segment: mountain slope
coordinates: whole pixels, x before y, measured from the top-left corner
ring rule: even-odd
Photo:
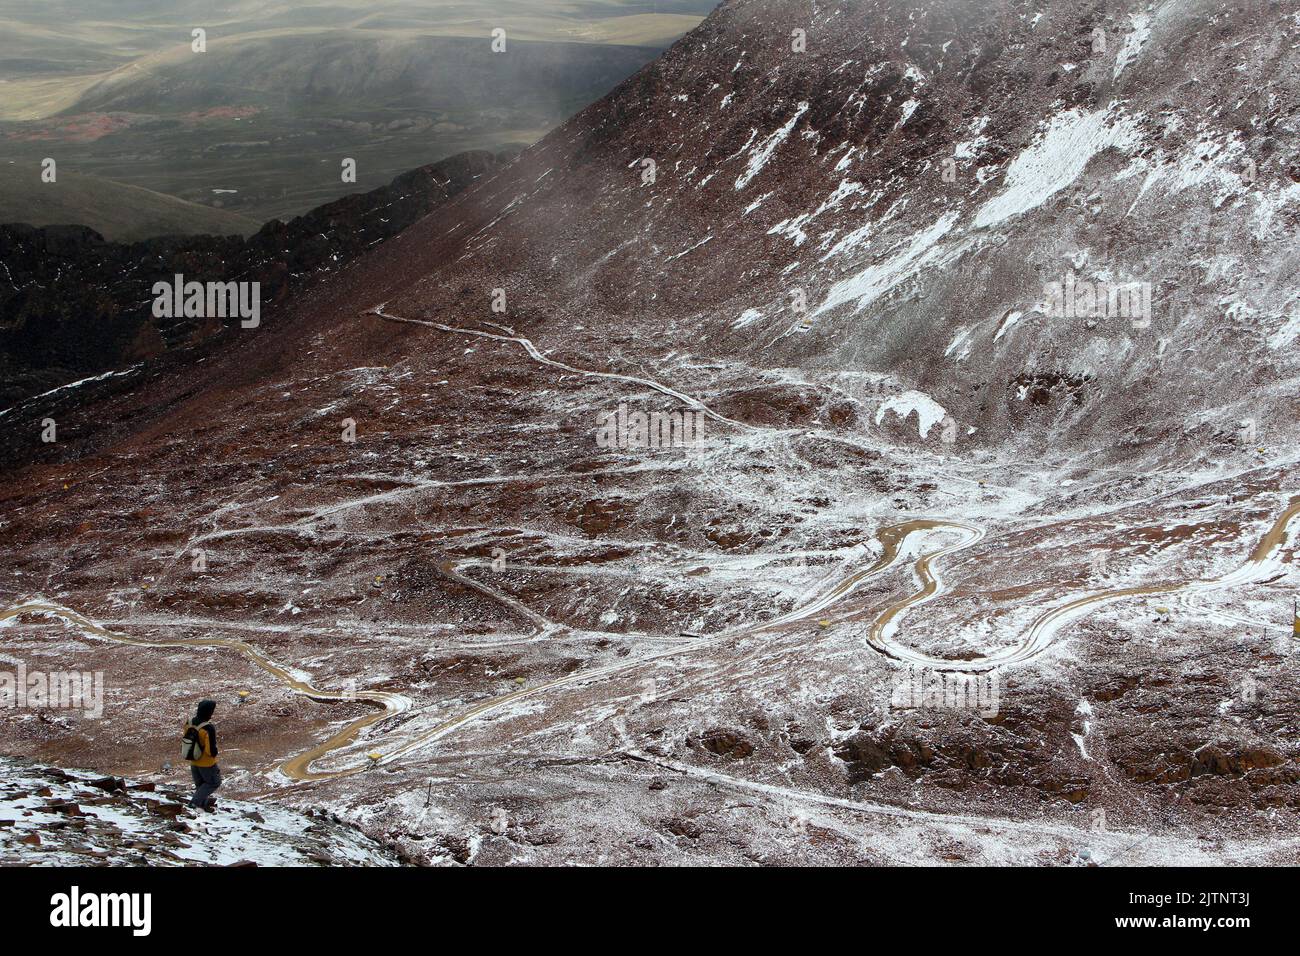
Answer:
[[[1128,435],[1154,452],[1159,434],[1193,457],[1201,440],[1242,417],[1267,418],[1282,442],[1295,418],[1293,400],[1278,388],[1295,377],[1291,232],[1300,191],[1285,157],[1297,121],[1290,48],[1259,37],[1224,49],[1196,32],[1211,23],[1229,32],[1233,24],[1216,3],[1162,5],[1156,13],[993,6],[980,13],[947,5],[865,4],[837,13],[775,3],[729,5],[657,64],[526,156],[527,163],[480,200],[482,233],[470,223],[444,243],[472,250],[488,245],[528,267],[511,270],[539,327],[551,299],[576,312],[590,307],[644,332],[704,334],[717,349],[767,364],[818,365],[896,374],[923,388],[936,387],[957,421],[989,440]],[[1153,286],[1150,326],[1045,315],[1045,286],[1071,273],[1083,280],[1140,281]],[[1247,402],[1238,377],[1219,375],[1223,336],[1260,378]],[[1239,95],[1191,77],[1187,62],[1227,85],[1250,69],[1271,77],[1270,87]],[[415,291],[392,304],[402,314],[433,315],[449,303]],[[795,290],[804,291],[813,330],[793,336]],[[809,53],[790,53],[784,39],[801,27],[809,32]],[[1187,396],[1172,381],[1189,385],[1206,424],[1189,422]],[[1092,30],[1109,32],[1109,54],[1091,54]],[[659,164],[655,186],[640,185],[641,161]],[[585,223],[583,230],[553,234],[556,220]],[[946,160],[954,160],[955,182],[942,178]]]
[[[41,404],[13,416],[32,461],[0,488],[0,522],[13,547],[0,576],[20,606],[4,636],[16,654],[105,662],[125,702],[184,685],[188,660],[227,635],[209,680],[226,698],[253,682],[260,698],[240,710],[248,786],[278,787],[285,802],[326,797],[427,862],[1273,863],[1297,860],[1300,763],[1290,702],[1300,693],[1291,628],[1300,492],[1295,466],[1294,230],[1300,194],[1287,163],[1296,139],[1295,10],[1279,4],[1268,30],[1215,2],[1073,4],[732,0],[651,65],[500,171],[348,267],[311,285],[278,320],[197,368],[148,369],[132,391],[58,411],[59,443],[40,446]],[[166,727],[111,703],[101,725],[0,731],[37,754],[94,736],[108,771],[149,760]],[[1151,315],[1054,314],[1052,285],[1080,281],[1147,287]],[[703,440],[659,447],[605,439],[618,411],[702,416]],[[240,648],[249,644],[304,673],[294,685]],[[370,697],[302,698],[352,681]],[[277,710],[295,717],[291,734],[265,733]]]
[[[477,152],[463,154],[405,173],[386,186],[331,202],[287,223],[272,220],[244,241],[237,236],[153,237],[137,243],[111,243],[82,225],[36,229],[22,225],[0,226],[0,247],[9,288],[0,290],[0,367],[5,370],[0,420],[24,401],[48,392],[58,400],[78,397],[64,390],[73,383],[102,382],[101,387],[122,387],[130,382],[112,373],[167,352],[216,341],[240,323],[232,314],[224,319],[154,316],[154,284],[183,273],[189,281],[241,281],[258,283],[258,301],[268,318],[300,288],[361,255],[506,162],[509,156]]]
[[[25,181],[11,174],[0,180],[0,210],[6,223],[24,223],[36,226],[75,224],[87,226],[112,241],[129,242],[167,235],[252,235],[261,223],[239,214],[186,201],[139,187],[100,178],[62,171],[56,184],[41,184],[38,172],[34,171]]]
[[[221,865],[320,866],[337,865],[396,866],[394,855],[325,813],[319,818],[241,802],[222,803],[218,811],[206,815],[186,809],[188,794],[174,787],[46,767],[0,758],[5,774],[0,786],[0,843],[8,865],[79,866],[93,865],[140,866]]]

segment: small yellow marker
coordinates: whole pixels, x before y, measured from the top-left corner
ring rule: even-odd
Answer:
[[[823,628],[827,628],[831,626],[832,620],[823,618],[817,621],[818,625]]]
[[[242,690],[238,692],[239,702],[241,704],[245,703],[250,696],[250,692],[246,690]]]
[[[521,685],[525,683],[524,678],[520,677],[516,677],[515,682],[516,684]]]

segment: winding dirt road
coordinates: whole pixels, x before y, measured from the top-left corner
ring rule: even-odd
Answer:
[[[659,660],[700,651],[728,638],[765,631],[811,619],[908,557],[915,557],[913,570],[921,588],[884,609],[871,621],[866,644],[892,659],[937,670],[977,672],[1026,661],[1050,647],[1061,626],[1101,604],[1136,596],[1185,592],[1193,594],[1256,583],[1276,569],[1269,564],[1274,554],[1287,542],[1291,523],[1300,513],[1300,497],[1296,497],[1270,527],[1239,570],[1222,578],[1106,590],[1081,596],[1039,613],[1015,645],[982,657],[962,661],[931,656],[908,647],[897,638],[901,623],[908,610],[940,597],[945,589],[939,566],[940,559],[978,544],[985,536],[984,530],[966,523],[934,518],[915,518],[879,529],[880,556],[870,565],[817,589],[801,607],[761,624],[745,625],[516,691],[479,704],[401,740],[373,744],[383,754],[377,761],[367,758],[348,767],[316,771],[311,768],[318,760],[353,745],[365,729],[413,707],[403,695],[380,691],[339,692],[321,689],[245,641],[228,638],[151,641],[110,630],[73,610],[38,598],[0,613],[0,622],[24,614],[53,615],[97,637],[140,647],[231,649],[296,693],[321,702],[363,702],[377,708],[310,749],[281,763],[278,770],[293,781],[316,781],[352,775],[398,759],[439,740],[476,719],[557,688],[593,683]],[[653,380],[576,368],[547,358],[527,339],[388,315],[381,304],[368,313],[388,321],[432,327],[448,333],[482,337],[520,345],[535,362],[575,374],[624,381],[657,390],[721,422],[748,430],[755,427],[721,416],[700,401]],[[453,565],[447,572],[487,596],[502,601],[546,635],[556,626],[514,599],[462,576]],[[958,540],[938,547],[928,547],[933,535],[958,535]]]
[[[374,315],[387,321],[433,328],[447,333],[472,336],[516,344],[523,348],[534,361],[547,366],[586,377],[601,378],[641,385],[671,397],[699,411],[713,420],[742,429],[753,430],[755,426],[726,417],[714,411],[701,401],[654,380],[618,373],[596,371],[574,367],[551,359],[540,352],[531,340],[522,336],[497,334],[430,321],[401,317],[383,312],[384,306],[380,305],[363,314]]]
[[[374,764],[369,760],[345,769],[314,772],[310,766],[323,756],[351,745],[362,730],[386,718],[410,709],[410,700],[400,695],[384,692],[359,691],[354,694],[325,691],[294,675],[289,669],[275,663],[246,641],[221,638],[169,641],[150,641],[111,630],[68,608],[38,599],[13,607],[0,614],[0,621],[24,614],[55,616],[96,637],[140,647],[163,647],[222,648],[234,650],[292,690],[319,702],[342,701],[371,703],[383,709],[353,722],[336,734],[307,751],[280,764],[280,771],[294,781],[311,781],[346,776],[367,770]],[[476,718],[551,689],[596,681],[662,659],[701,650],[724,638],[758,632],[811,617],[853,591],[857,586],[887,569],[897,560],[898,550],[896,546],[881,556],[871,567],[841,579],[803,607],[764,624],[736,628],[690,642],[672,644],[668,648],[574,674],[485,701],[385,751],[378,763],[386,764],[434,742]],[[542,627],[552,626],[539,616],[535,622]],[[918,523],[907,522],[905,528]]]
[[[951,671],[977,672],[1026,661],[1049,647],[1062,625],[1101,604],[1133,597],[1178,592],[1203,593],[1257,582],[1275,570],[1270,560],[1288,541],[1291,523],[1300,515],[1300,500],[1297,496],[1269,528],[1240,569],[1222,578],[1105,590],[1078,597],[1038,614],[1014,647],[980,658],[965,661],[934,657],[909,648],[897,640],[898,625],[908,610],[939,597],[945,590],[938,566],[940,559],[977,544],[985,536],[982,529],[964,523],[928,518],[914,519],[881,528],[877,536],[883,552],[868,568],[856,571],[815,591],[813,597],[799,608],[761,624],[747,625],[519,690],[476,705],[402,741],[375,744],[384,754],[378,761],[366,760],[345,768],[316,771],[311,768],[318,759],[351,746],[365,729],[412,707],[408,697],[383,691],[335,692],[318,687],[244,641],[225,638],[151,641],[108,629],[73,610],[37,599],[0,612],[0,621],[24,614],[53,615],[94,636],[139,647],[232,649],[295,692],[320,702],[364,702],[379,709],[357,720],[305,752],[282,762],[280,772],[293,781],[316,781],[352,775],[401,758],[435,742],[478,718],[554,689],[596,682],[656,661],[699,651],[732,637],[763,632],[812,618],[908,557],[914,557],[913,570],[922,587],[876,615],[869,628],[866,643],[884,655],[909,664]],[[928,550],[925,546],[934,533],[959,534],[960,540]],[[549,622],[530,613],[528,618],[539,627],[549,627]]]
[[[1103,590],[1078,597],[1044,611],[1036,616],[1017,644],[1005,650],[970,660],[955,660],[930,656],[906,647],[894,639],[899,621],[904,612],[937,596],[943,588],[932,563],[944,556],[970,547],[984,536],[976,529],[949,523],[939,523],[951,528],[962,527],[969,535],[962,542],[920,558],[916,564],[916,573],[923,585],[920,590],[887,609],[871,626],[867,643],[891,658],[936,670],[979,672],[1029,660],[1051,645],[1062,626],[1103,604],[1134,597],[1183,594],[1192,595],[1232,589],[1259,582],[1277,571],[1271,560],[1287,543],[1292,523],[1300,514],[1300,497],[1295,497],[1264,534],[1242,566],[1224,577]]]
[[[279,769],[295,780],[310,780],[359,772],[365,765],[346,771],[327,774],[312,774],[309,766],[321,756],[350,745],[364,729],[386,718],[410,709],[411,701],[402,695],[379,691],[331,691],[319,688],[298,676],[290,669],[273,661],[254,645],[235,639],[222,638],[152,641],[113,631],[66,607],[36,600],[9,609],[0,614],[0,622],[25,614],[55,616],[92,635],[126,645],[155,648],[210,648],[235,650],[260,669],[297,693],[319,702],[360,702],[374,705],[381,709],[351,723],[342,730],[306,752],[288,760]]]

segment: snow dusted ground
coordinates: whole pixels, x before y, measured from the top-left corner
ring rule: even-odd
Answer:
[[[215,358],[201,373],[161,375],[60,425],[76,445],[4,485],[0,582],[16,612],[2,633],[5,652],[33,666],[104,670],[103,719],[40,708],[0,713],[4,752],[159,780],[180,720],[200,695],[218,698],[232,793],[286,805],[325,805],[428,863],[1296,863],[1300,782],[1296,726],[1297,377],[1294,349],[1297,93],[1295,44],[1276,42],[1213,2],[1048,5],[1039,16],[893,0],[833,7],[748,0],[728,4],[654,66],[472,191],[309,293],[289,320]],[[599,422],[622,404],[640,412],[701,412],[705,440],[683,448],[610,447],[597,441]],[[1149,282],[1154,316],[1052,315],[1050,288],[1067,280]],[[991,679],[995,700],[970,708],[898,699],[913,670]],[[791,29],[809,30],[809,52],[791,57]],[[1300,19],[1279,17],[1278,36],[1300,37]]]
[[[361,704],[316,703],[269,678],[230,649],[124,646],[50,613],[24,612],[5,621],[6,650],[29,664],[104,668],[109,697],[100,722],[56,710],[4,716],[6,746],[37,756],[84,759],[78,740],[94,741],[97,767],[156,780],[178,720],[199,693],[219,696],[230,793],[334,806],[373,834],[428,862],[680,861],[1081,862],[1225,862],[1292,859],[1284,735],[1295,682],[1286,607],[1295,525],[1248,575],[1239,571],[1291,497],[1274,462],[1143,477],[1070,465],[1009,474],[990,461],[916,446],[915,422],[876,422],[867,400],[847,430],[758,426],[713,435],[718,448],[615,455],[600,469],[547,466],[567,496],[612,480],[634,507],[574,512],[568,527],[544,519],[553,505],[519,501],[511,474],[467,484],[372,469],[359,490],[349,468],[334,493],[318,483],[314,502],[237,493],[251,513],[226,507],[203,535],[215,573],[205,587],[235,585],[245,596],[177,613],[181,568],[116,596],[90,617],[124,636],[173,643],[221,636],[251,642],[315,686],[398,691],[411,706],[313,763],[314,772],[350,774],[305,785],[285,778],[278,765],[372,712]],[[890,686],[902,665],[873,649],[869,637],[884,611],[918,589],[917,559],[949,547],[935,569],[941,590],[895,619],[890,646],[960,666],[1022,646],[1039,616],[1089,594],[1177,580],[1193,583],[1178,596],[1122,596],[1049,627],[1031,660],[1001,669],[998,715],[896,708]],[[888,563],[839,592],[836,586],[878,565],[887,551],[888,528],[921,516],[979,528],[977,539],[940,526],[907,534]],[[345,572],[264,575],[272,553],[316,561],[344,547]],[[424,546],[400,530],[434,515],[460,530],[440,539],[436,561],[411,562]],[[468,514],[510,513],[523,530],[510,535],[451,517],[462,506]],[[684,513],[714,517],[718,546],[702,548],[679,516]],[[89,609],[94,588],[41,594],[44,602]],[[627,392],[593,379],[573,399],[580,405]],[[872,455],[869,467],[827,460],[839,448]],[[108,554],[83,568],[93,578],[118,566]],[[1154,622],[1155,606],[1174,604],[1171,624]],[[788,526],[770,545],[757,531]],[[308,382],[293,390],[313,405]],[[318,529],[317,515],[345,522]]]
[[[54,866],[114,865],[222,865],[301,866],[340,865],[392,866],[397,858],[358,832],[325,816],[315,817],[271,806],[221,800],[218,811],[200,814],[184,808],[185,793],[80,771],[66,771],[0,757],[0,864]]]

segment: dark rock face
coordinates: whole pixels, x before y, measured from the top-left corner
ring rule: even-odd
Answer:
[[[739,760],[751,756],[755,750],[753,743],[737,730],[725,728],[713,728],[706,731],[697,738],[691,738],[687,743],[693,747],[699,747],[714,755],[734,760]]]
[[[1204,858],[1200,843],[1257,836],[1255,848],[1292,862],[1300,802],[1293,702],[1300,695],[1289,627],[1294,546],[1278,547],[1251,583],[1230,579],[1297,491],[1293,461],[1247,447],[1233,422],[1267,413],[1269,446],[1294,447],[1293,345],[1274,314],[1291,298],[1290,275],[1237,289],[1257,268],[1285,271],[1300,194],[1263,166],[1249,196],[1236,159],[1289,131],[1300,108],[1237,138],[1238,61],[1259,31],[1244,25],[1235,48],[1191,18],[1162,22],[1143,46],[1137,0],[1078,16],[1062,4],[1000,20],[1000,7],[882,0],[832,9],[794,1],[736,0],[652,66],[488,181],[340,273],[324,275],[260,334],[112,398],[92,397],[60,419],[60,450],[0,483],[6,578],[24,595],[43,585],[134,630],[190,616],[189,633],[250,635],[290,661],[319,661],[321,676],[376,674],[426,707],[477,717],[454,730],[475,774],[447,787],[456,825],[430,831],[422,857],[503,859],[520,827],[492,828],[496,807],[545,794],[544,815],[568,837],[551,859],[602,859],[617,844],[634,858],[763,852],[763,825],[793,858],[833,859],[797,814],[737,806],[736,793],[910,808],[933,839],[917,846],[876,829],[897,860],[974,860],[991,844],[952,817],[977,814],[1040,863],[1085,844],[1123,861]],[[630,398],[661,399],[607,371],[651,377],[747,423],[717,427],[710,458],[617,455],[594,444],[597,415]],[[1046,283],[1083,271],[1197,283],[1193,299],[1166,302],[1177,328],[1095,330],[1036,310]],[[898,660],[871,641],[888,610],[918,597],[895,621],[898,649],[944,666],[1019,647],[1043,624],[1043,652],[1000,671],[997,713],[895,701]],[[416,822],[392,796],[397,774],[364,772],[335,783],[340,801],[387,808],[374,825],[401,835]],[[1221,582],[1160,624],[1151,616],[1170,595],[1119,592],[1130,585]],[[898,523],[960,517],[985,535],[958,553],[952,528],[905,539]],[[1284,627],[1285,646],[1212,616],[1211,608]],[[954,416],[953,442],[936,458],[945,428],[918,423],[927,395]],[[558,640],[520,640],[519,606],[553,621]],[[142,695],[175,679],[167,663],[138,655]],[[1300,74],[1258,47],[1249,61],[1285,86]],[[636,751],[665,763],[626,777],[607,761]],[[220,573],[193,571],[185,547],[210,546]],[[790,29],[817,29],[807,57],[789,56]],[[1111,54],[1087,57],[1092,23],[1106,24]],[[835,582],[856,586],[821,608],[803,601]],[[1062,618],[1068,602],[1102,590],[1116,597]],[[813,328],[794,329],[793,292],[805,292]],[[1213,208],[1221,255],[1194,229]],[[361,424],[359,444],[338,440],[343,415]],[[1207,140],[1232,161],[1205,165],[1201,118]],[[1127,65],[1114,59],[1131,38],[1145,53]],[[652,188],[637,168],[650,156],[660,172]],[[1111,111],[1094,96],[1108,89],[1127,98]],[[904,558],[870,572],[891,543]],[[510,293],[504,315],[490,306],[496,288]],[[956,181],[943,180],[942,159],[958,159]],[[937,584],[922,592],[923,552]],[[1257,211],[1264,239],[1245,241]],[[521,760],[563,754],[563,767]],[[267,741],[268,764],[290,745]]]
[[[334,865],[341,862],[362,860],[371,865],[398,865],[400,854],[366,837],[336,816],[308,823],[316,814],[224,798],[211,819],[222,822],[216,833],[196,824],[198,811],[188,808],[188,773],[176,775],[178,784],[135,781],[113,776],[98,778],[84,771],[72,771],[4,757],[0,759],[0,807],[5,812],[0,843],[7,864],[54,865],[118,865],[185,866],[199,860],[218,865]],[[229,828],[234,827],[238,839],[230,840]]]
[[[0,408],[7,408],[67,383],[153,359],[173,349],[210,340],[239,325],[237,318],[159,319],[152,316],[153,285],[183,274],[185,281],[258,282],[263,319],[324,273],[337,271],[361,253],[394,236],[479,179],[496,173],[511,157],[479,151],[466,153],[405,173],[383,188],[334,201],[290,222],[273,220],[246,241],[234,236],[161,237],[130,244],[110,243],[85,226],[32,227],[24,224],[0,225],[0,258],[8,280],[0,284]]]

